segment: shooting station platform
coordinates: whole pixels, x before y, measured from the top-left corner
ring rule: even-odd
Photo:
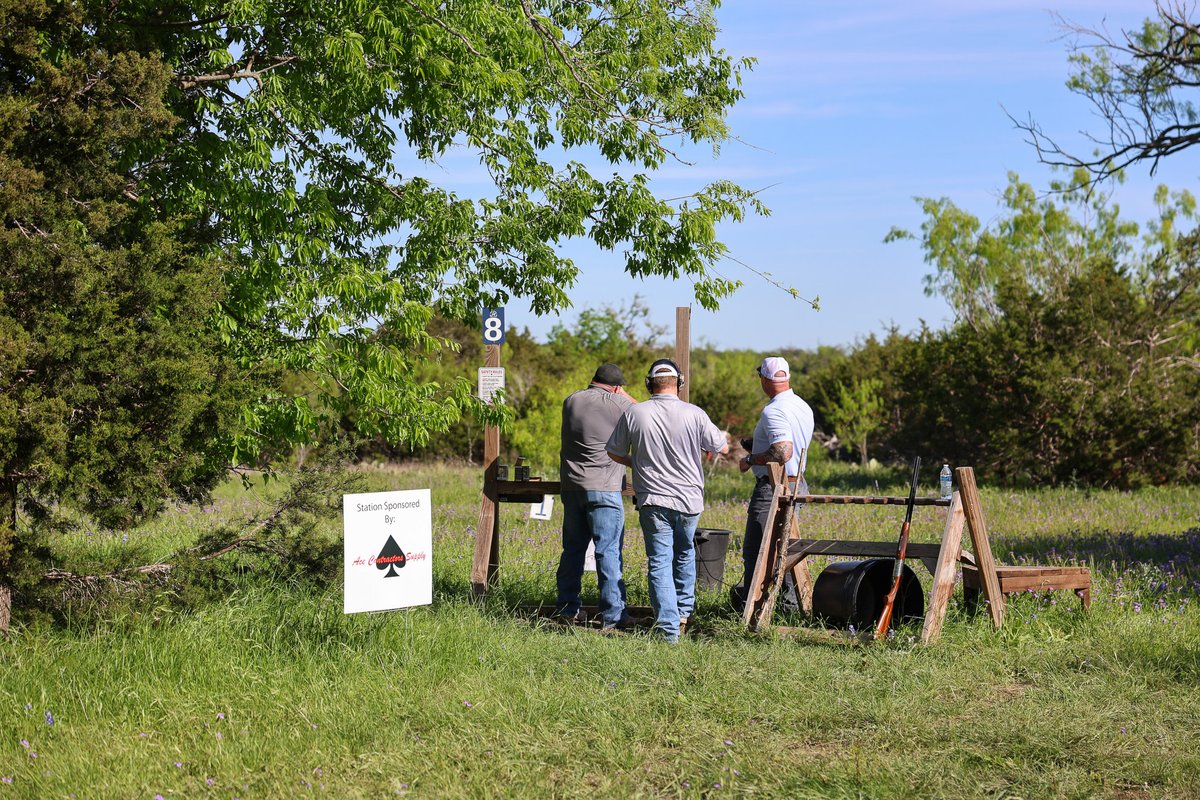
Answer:
[[[972,467],[961,467],[956,470],[957,491],[949,498],[916,498],[913,505],[949,508],[941,544],[909,543],[906,557],[921,561],[933,577],[926,607],[921,637],[922,644],[935,641],[940,634],[960,564],[962,569],[965,601],[974,603],[982,591],[995,628],[1002,627],[1007,595],[1024,591],[1074,590],[1086,609],[1090,603],[1090,573],[1082,567],[1028,566],[998,566],[994,559]],[[803,612],[813,614],[813,580],[810,568],[813,555],[895,559],[897,543],[826,539],[808,539],[799,537],[794,511],[801,504],[905,505],[908,498],[816,495],[797,495],[795,487],[784,480],[781,465],[771,464],[775,500],[765,526],[766,531],[749,586],[743,621],[753,631],[768,627],[786,574],[791,574]],[[963,523],[969,529],[972,551],[963,548]]]
[[[1028,591],[1074,590],[1086,609],[1090,604],[1090,574],[1086,568],[1050,566],[999,566],[995,563],[972,467],[959,467],[956,471],[957,489],[950,498],[916,498],[913,505],[949,508],[941,543],[909,543],[906,557],[922,562],[934,578],[925,605],[921,642],[928,643],[939,637],[960,566],[966,603],[972,604],[982,595],[995,628],[1003,624],[1007,595]],[[793,510],[804,504],[906,505],[907,497],[796,495],[796,489],[784,480],[781,465],[769,464],[774,485],[774,499],[751,580],[742,621],[754,632],[768,627],[787,573],[794,579],[802,611],[813,614],[813,577],[810,569],[813,556],[895,559],[897,543],[830,539],[801,539]],[[539,503],[546,494],[560,494],[560,481],[526,480],[499,480],[500,429],[490,426],[484,430],[484,480],[471,575],[472,591],[481,596],[497,581],[500,562],[500,506],[505,503]],[[690,308],[677,307],[675,360],[684,375],[690,375]],[[500,346],[489,344],[485,348],[485,368],[500,367]],[[970,534],[971,550],[963,549],[964,523]],[[681,387],[680,398],[687,401],[689,385]]]

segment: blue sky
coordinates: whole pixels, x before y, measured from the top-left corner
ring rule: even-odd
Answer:
[[[694,156],[694,166],[669,165],[654,181],[661,196],[684,194],[717,177],[729,177],[750,188],[772,187],[761,195],[773,213],[721,231],[733,257],[821,302],[817,312],[732,261],[723,262],[719,271],[746,284],[714,314],[694,306],[689,283],[632,279],[621,273],[618,256],[583,249],[571,253],[583,270],[566,323],[583,307],[623,306],[639,294],[659,324],[673,328],[675,306],[692,305],[692,342],[767,352],[779,348],[850,344],[893,324],[908,332],[924,321],[938,328],[951,316],[943,300],[924,296],[922,278],[929,271],[917,242],[882,243],[892,225],[916,231],[923,220],[914,196],[946,197],[986,221],[998,213],[997,198],[1012,170],[1041,190],[1052,177],[1008,117],[1032,117],[1060,141],[1080,143],[1079,130],[1101,128],[1090,103],[1066,90],[1068,43],[1053,13],[1088,27],[1133,28],[1154,11],[1152,3],[1060,0],[1053,5],[1011,0],[834,3],[730,0],[718,11],[721,46],[734,55],[756,56],[759,65],[744,81],[746,96],[728,118],[738,141],[726,143],[716,160],[706,151]],[[1185,153],[1162,162],[1155,177],[1139,166],[1113,194],[1126,216],[1141,223],[1153,216],[1152,188],[1164,182],[1173,189],[1194,188],[1200,154]],[[536,318],[515,301],[507,308],[508,324],[542,335],[558,320]]]

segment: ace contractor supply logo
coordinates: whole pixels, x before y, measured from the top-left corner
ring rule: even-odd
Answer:
[[[430,556],[432,546],[430,490],[417,490],[345,495],[343,499],[345,576],[344,589],[344,613],[388,610],[432,603],[432,566]]]

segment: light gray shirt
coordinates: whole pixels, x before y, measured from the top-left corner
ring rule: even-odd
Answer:
[[[811,407],[789,388],[773,397],[763,410],[754,432],[752,453],[761,453],[777,442],[790,441],[793,447],[792,457],[785,465],[787,476],[792,477],[803,475],[806,463],[806,455],[814,430],[814,417]],[[769,474],[768,466],[754,465],[752,469],[757,478]]]
[[[605,447],[609,452],[631,459],[633,468],[633,487],[638,504],[659,506],[689,514],[699,514],[703,509],[704,474],[701,463],[701,451],[718,453],[727,445],[727,437],[699,407],[682,401],[673,394],[654,394],[649,400],[630,407],[618,421]]]
[[[593,385],[586,389],[575,392],[564,400],[562,411],[560,462],[561,491],[621,491],[626,468],[608,458],[605,446],[619,418],[634,402],[627,396]]]

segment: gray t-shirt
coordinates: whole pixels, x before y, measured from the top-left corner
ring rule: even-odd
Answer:
[[[597,386],[591,386],[567,396],[563,404],[560,458],[561,490],[608,491],[621,491],[625,474],[625,467],[612,461],[607,454],[605,445],[619,418],[634,403],[629,397]]]
[[[633,486],[638,504],[659,506],[691,514],[699,514],[703,509],[704,474],[701,463],[701,451],[718,453],[727,445],[727,437],[699,407],[682,401],[673,394],[655,394],[647,401],[633,406],[621,417],[607,442],[607,450],[620,456],[632,458]]]

